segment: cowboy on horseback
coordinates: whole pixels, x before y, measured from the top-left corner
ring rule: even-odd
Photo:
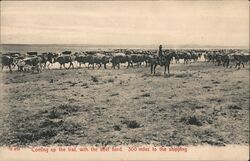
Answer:
[[[151,61],[151,75],[152,73],[156,74],[155,73],[156,66],[164,66],[164,74],[166,74],[166,69],[168,69],[168,74],[170,74],[169,67],[170,69],[170,63],[173,58],[175,54],[174,52],[169,53],[165,53],[163,56],[162,45],[160,45],[159,48],[158,52],[158,56],[155,56]]]
[[[162,56],[162,45],[160,45],[159,48],[158,55],[160,59]]]
[[[162,48],[162,45],[159,46],[159,47],[157,61],[158,59],[159,65],[162,65],[165,60],[164,59]]]

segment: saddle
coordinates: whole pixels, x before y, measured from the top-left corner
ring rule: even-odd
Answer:
[[[161,66],[165,65],[166,61],[166,58],[163,56],[159,57],[157,57],[158,64]]]

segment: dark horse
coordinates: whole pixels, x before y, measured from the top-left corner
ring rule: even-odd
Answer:
[[[174,58],[176,54],[174,53],[170,53],[166,54],[166,53],[161,56],[155,56],[155,57],[151,59],[151,74],[154,73],[155,75],[155,70],[157,66],[157,65],[164,66],[164,74],[166,74],[166,68],[168,68],[168,74],[170,74],[169,67],[170,67],[170,63],[173,58],[173,56]]]

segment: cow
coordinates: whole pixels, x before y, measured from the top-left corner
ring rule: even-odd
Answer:
[[[142,62],[143,62],[147,59],[145,59],[143,54],[131,54],[130,56],[129,54],[128,64],[128,68],[130,66],[134,67],[134,63],[136,63],[137,67],[141,66]]]
[[[117,66],[119,70],[120,68],[120,64],[123,63],[129,62],[129,55],[127,55],[123,53],[115,53],[112,58],[111,60],[112,66],[112,68],[116,69],[114,68]],[[128,64],[127,69],[129,66]]]
[[[62,55],[71,55],[73,53],[70,51],[64,51],[63,50]]]
[[[239,55],[235,54],[233,56],[236,63],[235,68],[238,66],[240,67],[242,64],[243,68],[245,67],[244,62],[245,64],[248,60],[247,59],[247,55],[242,55],[244,54]]]
[[[144,54],[144,60],[146,64],[146,66],[147,68],[149,64],[150,65],[152,58],[153,60],[153,55],[148,54]]]
[[[89,54],[86,56],[86,58],[88,65],[88,70],[91,64],[92,65],[92,69],[94,69],[94,63],[95,65],[94,56],[95,55]]]
[[[47,55],[47,60],[48,66],[47,66],[49,70],[49,66],[52,65],[54,64],[52,63],[54,63],[56,58],[58,57],[58,53],[48,52]]]
[[[100,68],[102,64],[104,65],[104,69],[107,69],[106,64],[108,64],[110,59],[110,57],[106,55],[98,53],[94,55],[94,63],[98,64],[99,65],[98,70]]]
[[[16,63],[18,67],[18,71],[22,72],[23,70],[24,72],[25,65],[24,58],[23,57],[19,57],[18,59],[17,57],[17,63]]]
[[[38,55],[38,52],[27,52],[28,57],[34,57]]]
[[[75,56],[73,55],[68,55],[64,54],[66,55],[61,55],[57,57],[56,57],[54,62],[58,62],[60,65],[60,69],[62,69],[62,65],[65,69],[68,69],[72,66],[72,68],[74,68],[73,61],[75,60]],[[67,63],[71,63],[70,64],[68,68],[66,68],[65,64]]]
[[[40,58],[41,62],[40,61],[41,65],[41,68],[45,69],[46,68],[47,60],[47,53],[41,53],[43,54],[36,56]]]
[[[37,56],[41,58],[41,63],[44,70],[47,66],[48,69],[50,69],[49,66],[52,65],[53,65],[55,58],[59,55],[56,53],[49,52],[45,52]]]
[[[12,65],[14,65],[14,58],[10,56],[6,55],[2,55],[1,59],[2,69],[3,71],[4,66],[7,66],[9,69],[12,74]]]
[[[82,53],[78,53],[76,54],[75,52],[75,57],[76,55],[75,60],[75,61],[79,63],[79,69],[81,66],[81,64],[84,64],[88,62],[87,57],[87,55]]]
[[[23,59],[23,60],[25,64],[25,66],[30,66],[30,67],[33,73],[36,69],[38,71],[36,72],[41,72],[42,67],[41,62],[42,62],[42,58],[38,56],[33,56],[35,57],[30,57]]]
[[[228,55],[222,55],[221,57],[222,65],[227,68],[229,67],[230,60],[230,56]]]

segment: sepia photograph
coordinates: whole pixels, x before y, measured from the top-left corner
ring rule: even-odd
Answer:
[[[94,156],[90,160],[105,160],[105,151],[110,155],[109,159],[116,155],[114,160],[169,160],[168,156],[176,160],[188,158],[202,160],[203,153],[198,155],[202,148],[212,149],[210,153],[208,150],[204,156],[219,160],[222,158],[245,160],[249,160],[249,108],[250,104],[249,71],[250,58],[249,51],[249,1],[207,1],[169,1],[164,1],[1,1],[0,10],[1,21],[0,26],[0,112],[0,160],[17,160],[23,157],[22,149],[41,157],[54,153],[63,159],[70,157],[70,152],[82,152],[78,155],[88,154]],[[131,157],[117,157],[126,153]],[[237,156],[233,156],[235,151],[240,151]],[[227,148],[227,153],[219,150]],[[195,153],[197,158],[190,157]],[[65,151],[65,156],[60,153]],[[139,154],[143,157],[137,158]]]

